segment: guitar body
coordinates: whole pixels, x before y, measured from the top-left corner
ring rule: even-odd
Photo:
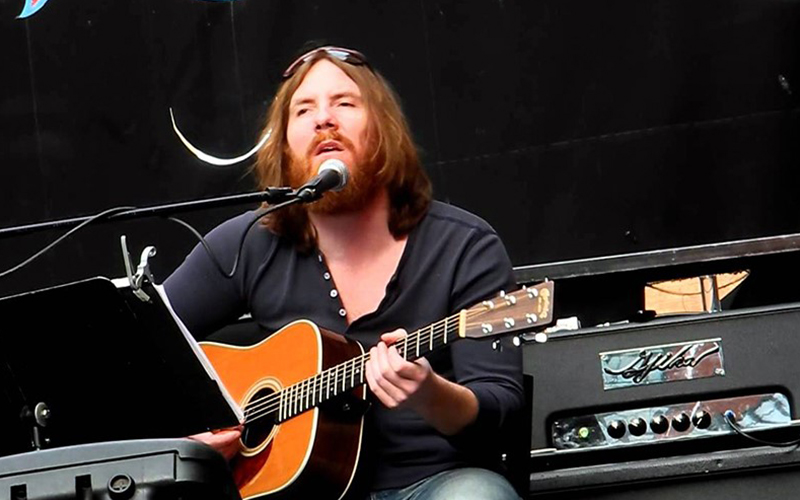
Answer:
[[[246,348],[215,343],[200,344],[227,390],[244,411],[245,419],[241,450],[231,463],[234,478],[243,499],[277,500],[294,499],[336,500],[361,494],[354,486],[354,479],[360,456],[366,407],[365,368],[369,356],[357,342],[320,329],[309,321],[301,320],[288,325],[258,344]],[[510,293],[504,293],[409,334],[394,344],[405,359],[411,361],[463,338],[484,338],[550,323],[552,316],[552,281]]]
[[[365,389],[363,384],[321,405],[282,421],[276,421],[277,416],[262,418],[252,424],[247,422],[242,438],[243,450],[231,463],[235,480],[243,499],[275,500],[293,498],[338,499],[344,496],[352,484],[359,458],[363,429],[363,412],[366,408]],[[248,347],[231,346],[217,343],[201,343],[202,348],[228,391],[247,415],[261,408],[266,397],[318,374],[327,369],[364,353],[362,347],[356,342],[320,329],[309,321],[298,321],[288,325],[258,344]]]

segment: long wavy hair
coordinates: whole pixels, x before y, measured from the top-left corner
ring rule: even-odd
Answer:
[[[259,188],[288,185],[291,154],[286,136],[291,98],[313,65],[321,59],[326,59],[338,67],[359,86],[368,116],[366,160],[377,166],[378,185],[387,188],[390,208],[388,224],[391,233],[396,239],[408,234],[424,216],[431,202],[431,183],[419,160],[418,154],[396,95],[386,80],[367,65],[354,65],[329,56],[324,52],[320,52],[303,64],[281,84],[270,107],[262,135],[270,134],[269,138],[257,155],[253,169]],[[265,217],[263,224],[274,232],[290,240],[299,251],[308,252],[317,246],[317,234],[309,219],[306,206],[294,205]]]

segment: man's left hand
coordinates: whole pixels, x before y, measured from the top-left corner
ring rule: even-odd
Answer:
[[[365,370],[368,384],[370,389],[381,402],[388,408],[396,408],[402,405],[409,406],[413,408],[424,403],[426,391],[432,378],[432,369],[426,358],[420,358],[412,362],[401,357],[394,343],[406,337],[407,333],[402,328],[391,332],[383,334],[379,343],[370,349],[370,359],[366,362]]]

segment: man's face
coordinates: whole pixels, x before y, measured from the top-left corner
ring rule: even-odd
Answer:
[[[367,165],[364,161],[367,138],[368,114],[362,99],[362,94],[356,83],[334,64],[324,59],[314,64],[290,100],[289,113],[286,135],[292,158],[289,173],[290,183],[295,189],[314,176],[323,161],[333,158],[343,161],[350,171],[350,183],[341,193],[327,193],[323,199],[311,206],[312,211],[327,213],[357,210],[365,204],[373,193],[375,185],[374,166]]]
[[[330,158],[341,159],[351,170],[357,168],[357,164],[364,152],[364,144],[368,120],[368,115],[363,103],[359,87],[345,73],[332,63],[323,59],[316,63],[310,70],[291,98],[287,131],[287,139],[293,158],[302,161],[309,169],[309,177],[313,176],[322,162]]]

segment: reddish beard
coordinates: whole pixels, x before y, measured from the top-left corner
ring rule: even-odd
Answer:
[[[308,206],[308,212],[322,214],[334,214],[355,212],[364,209],[376,194],[379,186],[377,175],[379,167],[374,161],[368,161],[356,152],[354,145],[349,139],[334,131],[329,131],[324,133],[317,135],[309,146],[304,158],[299,158],[291,153],[287,173],[289,185],[295,189],[307,182],[317,173],[313,161],[314,153],[318,145],[325,141],[331,140],[339,142],[345,149],[350,151],[356,165],[347,165],[349,172],[349,179],[347,185],[339,192],[330,191],[324,194],[322,198]]]

